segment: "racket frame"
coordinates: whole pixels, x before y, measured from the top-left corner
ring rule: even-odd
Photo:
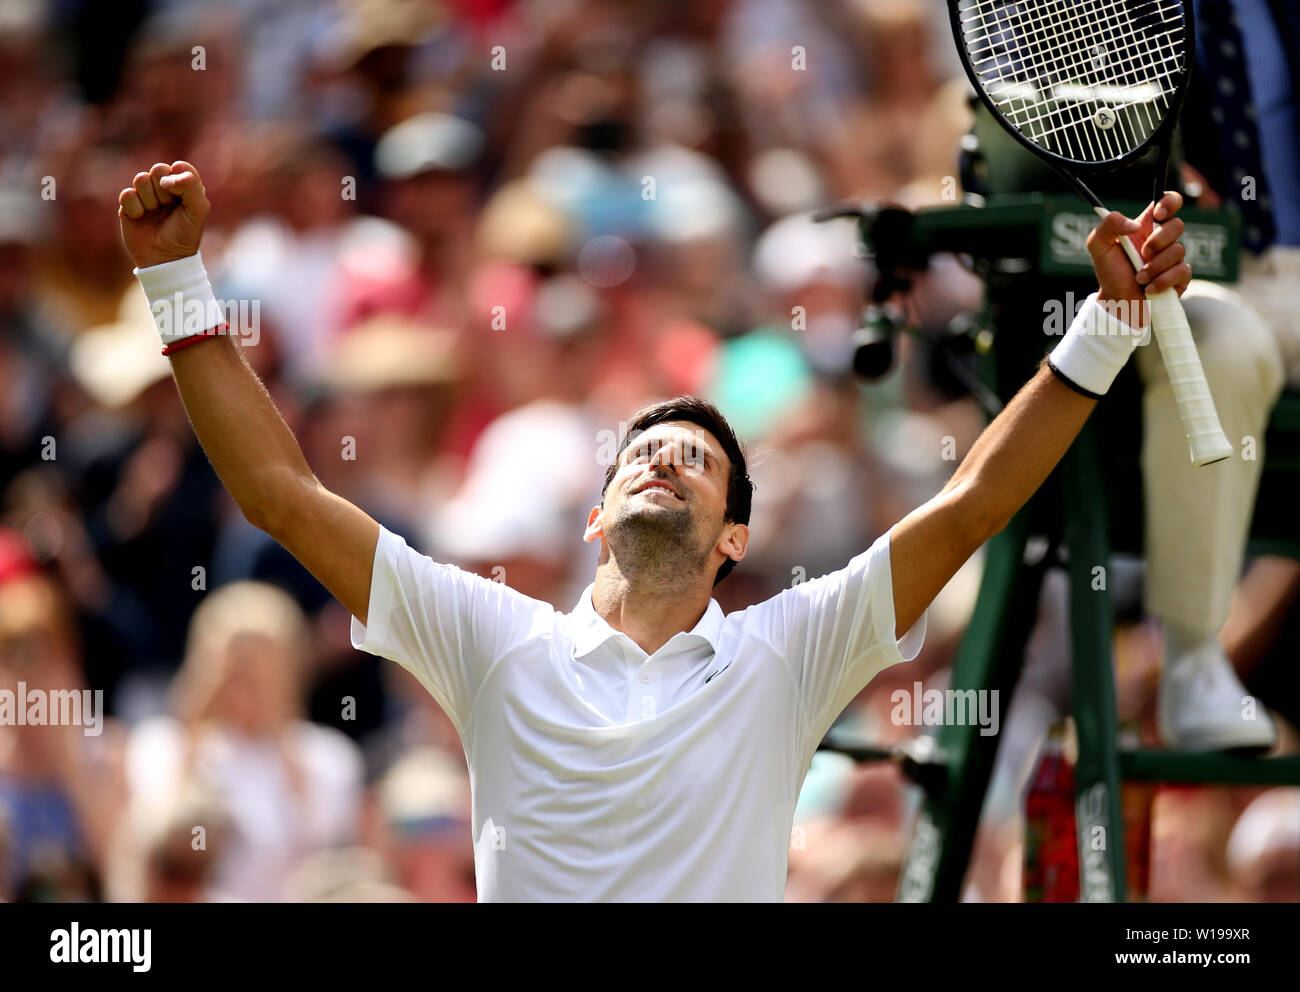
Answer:
[[[1153,184],[1152,202],[1157,202],[1164,191],[1170,158],[1174,130],[1179,122],[1183,104],[1195,67],[1195,25],[1191,0],[1181,0],[1184,40],[1182,57],[1183,71],[1176,90],[1169,99],[1168,110],[1155,129],[1136,147],[1115,158],[1099,162],[1083,161],[1060,155],[1035,143],[1004,116],[979,80],[979,75],[972,64],[965,40],[959,0],[949,0],[948,7],[950,24],[964,70],[978,97],[998,124],[1020,144],[1050,166],[1094,208],[1105,208],[1104,204],[1076,173],[1102,174],[1119,170],[1145,155],[1153,145],[1159,144],[1160,152]]]
[[[1020,144],[1050,167],[1104,218],[1110,211],[1077,173],[1092,175],[1116,171],[1142,157],[1156,144],[1159,149],[1151,200],[1158,203],[1165,189],[1173,139],[1195,66],[1195,24],[1191,0],[1181,0],[1179,6],[1183,22],[1184,40],[1182,55],[1183,70],[1174,93],[1169,97],[1167,113],[1141,143],[1123,154],[1100,162],[1083,161],[1060,155],[1026,137],[998,108],[985,89],[971,61],[966,42],[959,0],[948,0],[949,20],[963,67],[978,97],[1001,128]],[[1204,390],[1212,423],[1208,430],[1197,432],[1194,439],[1191,425],[1183,408],[1184,398],[1175,384],[1182,419],[1189,432],[1190,458],[1198,466],[1213,464],[1228,457],[1234,449],[1223,433],[1181,307],[1176,306],[1177,313],[1164,313],[1160,321],[1151,315],[1152,326],[1167,364],[1173,352],[1168,351],[1159,324],[1176,320],[1182,327],[1169,329],[1169,339],[1186,363],[1195,366],[1195,376]],[[1137,246],[1126,236],[1120,243],[1136,272],[1144,265]],[[1190,346],[1190,356],[1180,347],[1179,338]]]

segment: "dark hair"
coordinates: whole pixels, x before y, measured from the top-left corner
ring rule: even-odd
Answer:
[[[608,487],[616,473],[623,453],[635,437],[660,423],[678,421],[693,423],[707,430],[718,439],[731,464],[724,521],[748,525],[750,518],[754,485],[747,472],[746,457],[738,437],[721,412],[710,402],[692,395],[680,395],[643,408],[635,413],[628,422],[614,459],[607,468],[601,494],[602,507]],[[728,557],[720,566],[714,581],[715,586],[732,571],[736,562]]]

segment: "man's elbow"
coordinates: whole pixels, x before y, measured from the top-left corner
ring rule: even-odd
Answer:
[[[268,507],[260,502],[245,500],[239,507],[246,521],[254,527],[274,537],[277,525],[272,522],[275,518]]]
[[[1006,528],[1010,522],[1011,515],[995,511],[980,518],[975,528],[975,532],[979,538],[977,546],[981,546]]]
[[[307,503],[301,496],[301,487],[305,483],[296,477],[272,477],[258,492],[239,501],[239,507],[247,522],[282,543],[289,527],[295,522],[296,516]]]
[[[1008,510],[1004,501],[997,499],[996,490],[991,487],[968,483],[957,492],[955,501],[962,523],[962,530],[968,537],[972,552],[1006,528],[1015,512]]]

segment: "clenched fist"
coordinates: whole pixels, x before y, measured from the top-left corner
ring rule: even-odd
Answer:
[[[137,173],[132,184],[119,193],[119,216],[123,242],[136,267],[144,268],[190,256],[198,251],[203,228],[211,208],[197,169],[186,161],[176,161],[171,164],[157,163],[147,172]]]

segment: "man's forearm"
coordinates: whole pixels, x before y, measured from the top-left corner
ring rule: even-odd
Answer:
[[[1075,390],[1044,365],[985,429],[941,493],[906,516],[891,532],[891,561],[896,629],[899,637],[908,631],[951,577],[984,542],[1000,531],[1027,501],[1056,466],[1098,402]]]
[[[237,344],[225,335],[173,354],[172,372],[196,434],[220,480],[250,522],[272,536],[301,563],[359,620],[367,622],[373,560],[380,527],[368,514],[322,487],[311,471],[298,444],[260,380],[246,362]]]
[[[1078,311],[1066,335],[1045,360],[1040,369],[984,431],[943,492],[955,491],[968,501],[984,533],[996,533],[1023,506],[1053,470],[1086,421],[1100,396],[1105,394],[1143,335],[1119,319],[1093,294]]]
[[[982,433],[950,481],[938,495],[895,526],[891,543],[891,561],[926,561],[926,567],[907,569],[894,576],[896,624],[905,631],[958,569],[981,544],[1000,531],[1037,490],[1063,456],[1139,339],[1132,327],[1110,327],[1110,318],[1089,299],[1061,342],[1038,371]]]
[[[265,388],[231,338],[222,334],[215,340],[175,353],[171,359],[174,379],[196,435],[223,485],[252,524],[275,535],[285,508],[293,505],[297,489],[316,483],[300,447]]]
[[[1036,491],[1059,462],[1098,402],[1065,384],[1045,363],[981,434],[942,492],[956,490],[965,494],[983,526],[979,530],[985,534],[999,531]]]

